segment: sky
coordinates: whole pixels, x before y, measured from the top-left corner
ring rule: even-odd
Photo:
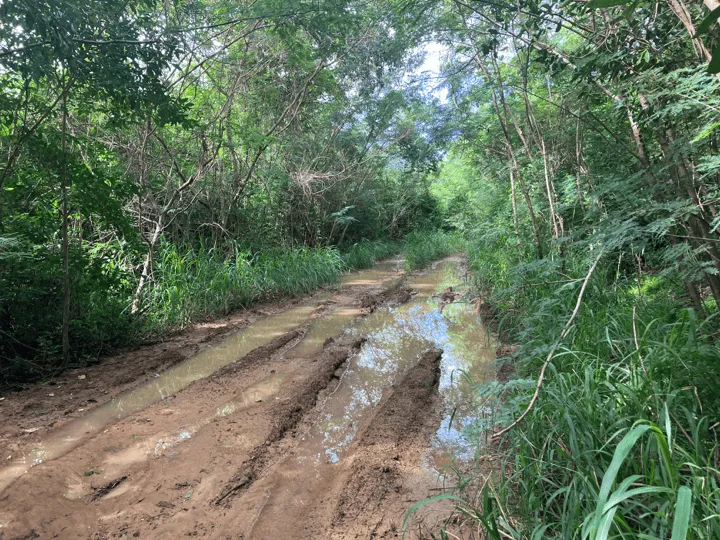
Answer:
[[[416,72],[411,74],[412,77],[423,81],[424,90],[433,96],[439,99],[442,103],[446,103],[448,99],[448,91],[443,85],[444,80],[440,77],[441,71],[441,65],[447,52],[446,46],[436,42],[426,43],[422,48],[426,54],[423,63]]]

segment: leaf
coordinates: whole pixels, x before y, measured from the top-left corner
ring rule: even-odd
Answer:
[[[618,445],[615,451],[610,465],[604,475],[599,493],[595,512],[590,525],[590,538],[597,540],[597,539],[606,538],[611,521],[604,521],[604,513],[606,504],[620,468],[639,438],[652,427],[646,424],[644,425],[636,425],[625,435]],[[614,515],[615,507],[609,511]]]
[[[189,499],[191,498],[193,494],[193,490],[191,490],[185,495],[185,499]]]
[[[591,0],[587,5],[589,8],[594,9],[605,8],[623,5],[627,4],[631,0]]]
[[[696,28],[695,38],[708,31],[713,24],[720,18],[720,6],[711,11],[700,24]]]
[[[711,74],[717,74],[720,70],[720,44],[713,51],[712,58],[709,63],[708,68],[708,72]]]
[[[683,486],[678,489],[678,495],[675,510],[675,516],[673,524],[671,540],[686,540],[690,521],[692,513],[692,493],[689,487]]]

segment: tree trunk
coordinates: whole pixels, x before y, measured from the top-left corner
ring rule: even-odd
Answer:
[[[520,184],[522,193],[527,206],[533,232],[538,258],[542,259],[544,256],[541,239],[534,210],[517,158],[513,149],[511,140],[508,129],[508,123],[507,108],[504,99],[502,86],[500,89],[500,99],[503,105],[503,110],[501,111],[498,101],[497,95],[493,86],[490,87],[494,106],[499,123],[502,129],[505,140],[508,153]],[[478,56],[476,60],[479,67],[490,81],[492,78],[487,68]]]
[[[580,109],[576,124],[576,168],[576,173],[575,177],[576,181],[576,186],[578,201],[582,209],[585,210],[585,206],[581,183],[581,176],[583,173],[588,174],[582,155],[582,135],[580,117],[581,111]]]
[[[513,215],[513,221],[514,229],[516,237],[516,246],[520,247],[521,243],[518,224],[516,193],[515,175],[511,157],[511,152],[509,147],[507,151],[508,154],[510,174],[511,190],[511,199]]]
[[[145,258],[141,274],[133,299],[131,310],[131,314],[135,314],[138,312],[143,292],[150,275],[155,247],[161,235],[163,228],[164,213],[159,216],[152,236],[148,244],[148,251]]]
[[[683,24],[691,38],[696,54],[705,61],[711,61],[711,55],[701,39],[696,37],[696,30],[689,12],[681,0],[667,0],[667,2],[673,12]]]
[[[704,316],[704,311],[699,293],[695,284],[684,278],[684,284],[689,297],[694,307],[700,316]],[[670,235],[669,238],[671,245],[676,246],[677,244],[677,239],[672,235]],[[680,264],[680,270],[684,271],[686,267],[682,264]]]

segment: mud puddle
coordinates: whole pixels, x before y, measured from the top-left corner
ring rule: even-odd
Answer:
[[[349,335],[366,337],[366,342],[360,352],[339,375],[340,382],[331,395],[323,396],[319,410],[321,419],[305,438],[311,455],[319,462],[336,463],[352,440],[368,411],[380,402],[384,389],[396,382],[428,349],[442,349],[439,391],[443,398],[442,421],[432,440],[433,455],[442,454],[442,447],[455,456],[471,457],[462,434],[463,427],[472,425],[477,419],[474,415],[474,384],[493,379],[494,371],[489,365],[494,359],[495,347],[465,294],[467,290],[459,276],[457,259],[442,262],[425,274],[408,282],[408,286],[417,293],[410,302],[377,310],[366,318],[358,320],[345,330]],[[443,306],[441,294],[451,286],[459,300]],[[443,465],[434,463],[431,455],[428,465],[439,469]]]
[[[459,260],[445,260],[423,275],[410,280],[407,285],[418,294],[407,303],[379,309],[365,318],[354,321],[344,331],[348,335],[367,338],[362,349],[336,372],[337,384],[319,395],[318,405],[283,462],[274,467],[273,472],[254,485],[244,498],[252,525],[247,532],[249,538],[352,538],[367,538],[366,534],[378,534],[384,519],[387,531],[400,527],[403,512],[416,501],[434,495],[439,473],[455,458],[472,457],[472,450],[460,432],[474,421],[472,380],[478,382],[493,376],[489,365],[494,357],[494,349],[473,308],[467,301],[458,270]],[[366,513],[373,526],[353,519],[352,533],[339,525],[346,511],[337,506],[349,498],[341,486],[360,473],[348,471],[363,453],[361,448],[378,421],[375,415],[387,413],[384,401],[404,388],[406,373],[410,373],[429,350],[443,350],[436,390],[440,395],[428,411],[426,403],[417,403],[422,420],[418,420],[408,411],[389,403],[391,414],[400,414],[394,430],[405,430],[414,443],[403,450],[398,443],[403,433],[396,436],[388,458],[393,463],[403,463],[403,477],[396,488],[405,498],[378,505],[385,509],[380,517],[374,512]],[[310,341],[316,344],[338,332],[338,324],[351,315],[346,313],[315,327],[315,335],[298,346],[305,354],[313,349]],[[452,303],[447,304],[442,294],[453,287]],[[369,482],[372,486],[372,479],[355,478],[355,482]],[[412,417],[411,425],[401,425]]]
[[[336,310],[329,309],[326,317],[322,314],[313,320],[318,311],[333,303],[333,293],[325,291],[311,297],[294,307],[249,324],[220,343],[158,374],[147,382],[89,411],[81,417],[64,425],[50,434],[41,442],[33,445],[21,456],[7,456],[11,462],[0,470],[0,492],[35,465],[61,457],[90,437],[102,431],[108,424],[127,417],[175,394],[196,381],[205,378],[227,365],[243,357],[252,351],[269,343],[274,339],[302,326],[312,320],[317,324],[311,325],[309,339],[302,341],[302,355],[320,349],[326,335],[337,335],[346,324],[363,313],[360,309],[353,307],[341,307]],[[340,288],[391,286],[401,278],[401,260],[394,258],[378,263],[369,269],[349,273],[341,278]],[[235,404],[228,404],[229,408],[235,408]]]
[[[71,449],[62,456],[31,468],[33,454],[23,456],[21,477],[0,494],[0,538],[17,536],[98,538],[133,537],[174,539],[188,535],[215,538],[349,539],[398,537],[406,510],[415,503],[438,493],[438,475],[446,462],[468,451],[460,430],[473,422],[473,389],[461,375],[467,371],[477,381],[490,374],[491,345],[463,291],[458,271],[459,259],[449,259],[408,280],[407,287],[398,287],[397,261],[347,276],[339,289],[324,292],[247,327],[137,389],[152,403],[133,414],[132,392],[96,409],[116,414],[119,400],[125,399],[119,420],[111,414],[100,419],[107,425],[88,425],[75,419],[45,438],[45,451],[57,440]],[[174,391],[173,380],[188,381],[203,371],[190,366],[204,358],[203,369],[211,364],[215,372]],[[241,336],[256,335],[255,348],[234,363],[245,351]],[[442,518],[442,509],[422,515],[423,528]],[[74,433],[80,439],[62,441]]]

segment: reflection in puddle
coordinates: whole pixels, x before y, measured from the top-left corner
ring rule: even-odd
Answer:
[[[423,465],[430,471],[439,471],[456,456],[472,456],[461,430],[474,422],[474,391],[469,379],[481,381],[493,375],[488,366],[495,355],[489,339],[471,305],[461,299],[439,311],[436,293],[459,283],[457,261],[451,260],[439,264],[431,271],[410,281],[408,285],[419,293],[405,305],[379,309],[363,319],[356,320],[346,331],[357,336],[366,336],[367,340],[358,354],[350,359],[340,377],[339,385],[327,396],[319,400],[318,411],[319,417],[300,441],[292,457],[281,464],[267,481],[269,488],[261,513],[252,527],[250,538],[269,538],[274,536],[277,521],[294,512],[303,512],[303,499],[315,489],[321,491],[337,469],[331,465],[340,461],[374,406],[379,403],[385,390],[419,359],[422,353],[434,346],[442,349],[440,390],[444,404],[444,420],[432,440]],[[452,428],[447,429],[451,415],[453,419]]]
[[[445,460],[439,456],[449,453],[461,458],[471,458],[473,450],[462,435],[463,428],[474,423],[475,419],[473,382],[481,382],[493,376],[489,366],[494,357],[494,349],[485,330],[470,304],[461,300],[448,306],[440,313],[435,295],[449,286],[458,286],[457,262],[452,261],[437,265],[435,269],[408,284],[419,293],[414,299],[401,306],[379,310],[352,326],[348,331],[358,336],[365,335],[367,340],[359,354],[350,360],[339,386],[320,408],[321,419],[315,430],[306,437],[306,450],[299,459],[306,463],[314,461],[334,463],[340,460],[343,451],[353,439],[366,412],[381,400],[383,391],[416,362],[422,353],[433,346],[443,349],[440,386],[445,408],[444,419],[432,442],[427,464],[437,470]]]
[[[251,351],[268,343],[273,339],[304,324],[318,307],[331,297],[331,293],[320,293],[283,312],[269,316],[242,329],[218,345],[208,349],[165,371],[155,378],[95,409],[49,434],[47,439],[29,451],[29,455],[17,459],[0,470],[0,491],[32,467],[46,461],[55,459],[67,453],[89,437],[98,433],[110,422],[124,418],[176,393],[195,381],[207,377],[220,368],[243,357]],[[342,285],[379,284],[396,275],[399,269],[399,260],[393,259],[376,264],[373,268],[348,274],[342,278]]]

